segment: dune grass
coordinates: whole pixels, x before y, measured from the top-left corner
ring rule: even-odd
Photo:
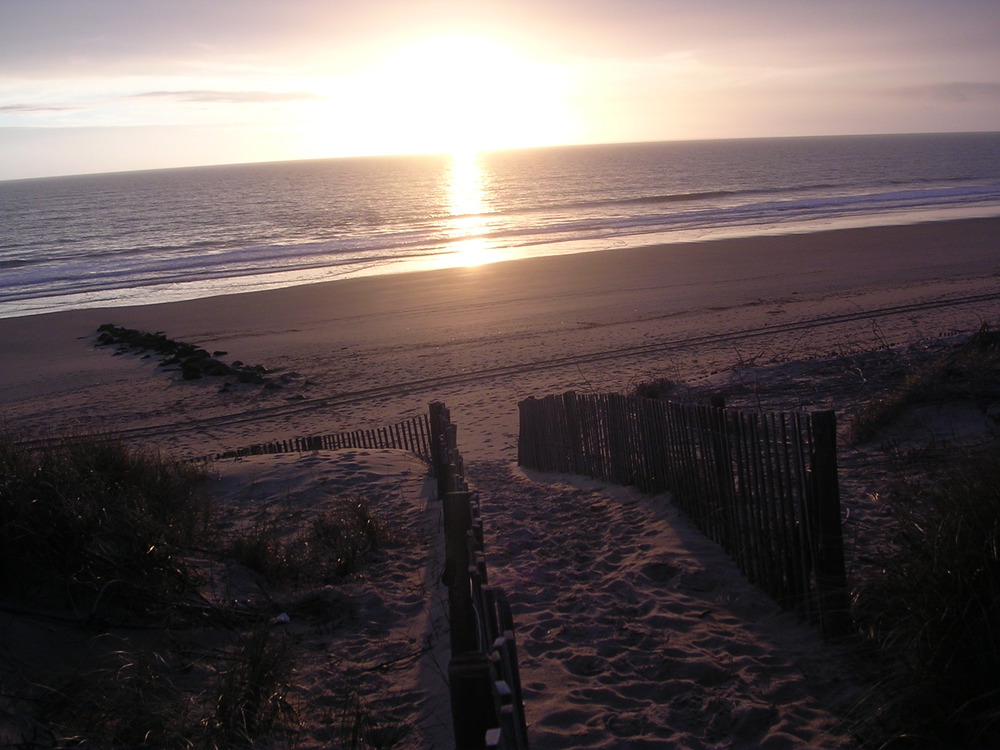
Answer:
[[[119,441],[97,438],[68,440],[44,451],[29,451],[18,446],[7,434],[0,437],[0,595],[41,597],[54,596],[70,597],[73,607],[96,613],[97,606],[113,602],[131,609],[155,607],[157,601],[169,601],[192,580],[179,552],[194,541],[208,523],[204,506],[195,499],[202,474],[195,468]]]
[[[263,522],[244,532],[234,535],[228,542],[226,550],[228,556],[260,574],[271,584],[285,584],[305,581],[327,584],[337,583],[358,570],[368,552],[394,542],[394,536],[370,511],[362,496],[348,496],[335,499],[329,508],[313,519],[310,525],[289,538],[283,537],[272,524]]]
[[[855,617],[862,632],[877,648],[889,667],[880,692],[887,697],[880,709],[893,737],[892,747],[1000,747],[1000,483],[1000,449],[994,447],[983,453],[962,457],[931,477],[905,479],[892,491],[898,529],[881,561],[880,572],[856,591],[854,598]]]
[[[0,433],[0,613],[10,630],[18,617],[28,617],[18,631],[30,633],[39,621],[59,639],[72,638],[83,647],[51,658],[34,644],[22,654],[11,640],[0,651],[0,673],[6,719],[0,720],[0,737],[17,737],[7,726],[18,725],[23,747],[147,747],[214,748],[295,746],[297,710],[289,696],[294,693],[295,642],[291,635],[273,626],[274,604],[248,611],[242,603],[231,612],[200,597],[201,560],[208,554],[231,565],[238,556],[270,583],[307,588],[342,579],[361,566],[365,552],[394,538],[373,518],[361,496],[340,499],[290,542],[272,539],[262,528],[256,540],[224,534],[202,488],[205,470],[117,440],[96,437],[67,440],[40,450],[24,448],[9,435]]]
[[[883,492],[893,512],[893,532],[885,541],[875,570],[859,582],[854,594],[854,616],[862,635],[883,659],[876,724],[880,747],[1000,747],[1000,482],[1000,446],[995,441],[975,451],[939,445],[932,461],[923,460],[920,452],[891,464],[895,478]],[[1000,333],[983,326],[958,347],[912,370],[898,389],[859,412],[849,427],[856,443],[872,441],[909,408],[918,404],[955,399],[977,401],[983,408],[1000,398]]]
[[[985,323],[959,347],[910,372],[899,386],[885,397],[868,403],[854,415],[849,425],[849,436],[852,443],[859,444],[873,440],[908,408],[918,404],[932,402],[955,396],[1000,395],[1000,331],[991,330]]]

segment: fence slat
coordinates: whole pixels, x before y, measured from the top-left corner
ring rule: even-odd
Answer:
[[[818,531],[817,580],[821,601],[820,608],[824,634],[833,637],[846,634],[850,624],[841,523],[841,515],[835,447],[836,439],[835,414],[831,411],[812,413],[810,421],[813,443],[811,457],[812,482],[811,487],[815,494],[817,527]]]

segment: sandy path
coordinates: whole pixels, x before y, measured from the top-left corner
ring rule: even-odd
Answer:
[[[832,647],[823,644],[815,631],[782,612],[745,581],[718,547],[703,538],[661,498],[554,475],[525,474],[499,461],[472,464],[468,473],[482,494],[488,558],[494,582],[509,591],[517,625],[532,746],[548,748],[627,748],[644,747],[733,748],[852,747],[839,715],[858,694],[834,663]]]

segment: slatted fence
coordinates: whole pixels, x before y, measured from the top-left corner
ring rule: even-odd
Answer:
[[[397,449],[409,451],[428,463],[432,461],[429,422],[429,414],[423,414],[389,426],[323,435],[315,435],[257,444],[217,454],[213,458],[221,459],[257,455],[324,450],[357,449]]]
[[[579,394],[572,392],[520,402],[519,465],[540,470],[579,474],[623,485],[634,485],[648,492],[671,491],[674,503],[708,536],[721,545],[748,578],[787,608],[797,609],[829,637],[845,633],[849,624],[836,461],[835,418],[833,412],[799,413],[747,413],[718,407],[683,404],[617,394]]]
[[[448,591],[452,658],[448,668],[455,739],[458,750],[487,749],[527,750],[528,745],[526,724],[511,608],[503,591],[490,585],[483,544],[483,531],[478,493],[470,491],[464,475],[464,465],[457,447],[457,430],[445,405],[435,401],[429,406],[434,468],[443,505],[446,564],[444,578]]]

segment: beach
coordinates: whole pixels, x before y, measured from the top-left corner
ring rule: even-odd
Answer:
[[[0,395],[6,427],[27,437],[49,437],[73,432],[122,431],[185,455],[201,455],[263,441],[382,425],[423,411],[430,400],[445,400],[463,429],[462,448],[472,458],[513,458],[517,400],[567,389],[617,391],[642,378],[666,377],[691,383],[754,360],[800,359],[933,337],[978,326],[995,312],[998,219],[970,220],[739,239],[540,258],[446,270],[372,277],[159,305],[84,310],[0,320]],[[97,327],[106,323],[152,332],[226,354],[219,359],[263,365],[282,388],[236,387],[224,393],[212,378],[184,383],[149,360],[95,347]]]
[[[782,377],[761,367],[892,349],[966,332],[1000,321],[1000,217],[726,239],[538,258],[441,270],[377,276],[166,304],[82,310],[0,320],[0,423],[24,440],[85,433],[112,433],[186,457],[207,456],[259,442],[383,426],[425,411],[430,400],[449,406],[471,482],[482,494],[490,571],[513,601],[531,736],[536,747],[797,747],[851,747],[842,712],[862,697],[833,663],[832,647],[741,579],[721,552],[692,530],[666,499],[567,477],[536,475],[516,468],[517,401],[565,390],[619,392],[660,377],[691,385],[732,387],[733,375]],[[219,463],[218,471],[298,486],[310,477],[335,475],[348,487],[351,465],[389,486],[401,464],[407,473],[407,508],[431,508],[411,465],[397,456],[347,454],[259,457],[241,465]],[[201,346],[222,361],[260,365],[265,384],[211,377],[187,380],[155,358],[96,346],[98,327],[109,322]],[[830,394],[820,388],[796,395],[795,409],[837,408]],[[413,632],[430,610],[411,606],[402,621]],[[384,606],[395,612],[405,606],[387,592]],[[865,488],[844,482],[848,492],[863,495]],[[412,683],[435,671],[424,664]],[[435,688],[406,685],[413,695]],[[423,698],[413,713],[429,712]]]

